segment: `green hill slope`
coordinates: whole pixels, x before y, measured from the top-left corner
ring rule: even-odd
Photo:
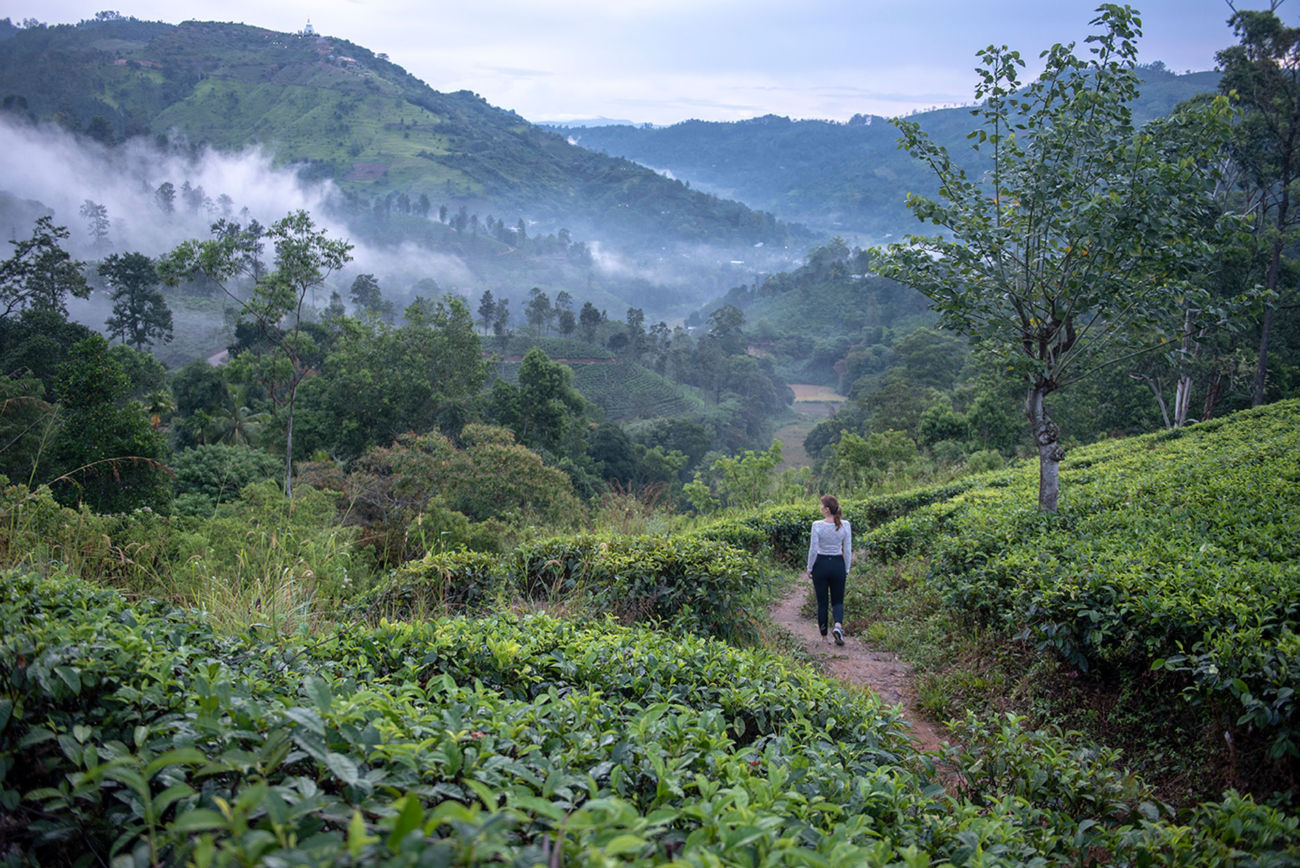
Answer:
[[[1232,792],[1179,813],[1159,802],[1146,784],[1119,766],[1117,752],[1025,726],[1014,718],[969,721],[941,765],[918,753],[896,708],[768,650],[732,646],[682,630],[697,606],[666,631],[524,611],[520,598],[490,619],[428,616],[377,624],[341,622],[285,637],[257,628],[221,635],[202,614],[124,596],[54,568],[0,575],[0,795],[8,855],[21,864],[58,864],[132,854],[160,864],[364,864],[765,865],[1291,865],[1300,857],[1296,817]],[[745,569],[753,560],[718,543],[654,536],[627,543],[590,537],[579,552],[562,539],[539,542],[535,558],[446,552],[412,565],[429,590],[460,588],[458,571],[514,573],[512,580],[543,594],[571,574],[581,588],[620,581],[660,598],[667,590],[654,569],[695,545],[732,563],[707,579],[751,593],[771,578]],[[806,533],[807,507],[726,521],[719,529],[736,538],[772,540],[790,522]],[[857,506],[856,524],[909,506],[898,500]],[[68,518],[42,508],[44,525]],[[698,584],[696,571],[674,579]]]
[[[1061,508],[1053,515],[1036,510],[1037,462],[922,489],[840,502],[860,550],[846,594],[846,627],[851,634],[911,657],[922,673],[917,687],[940,720],[1014,709],[1123,750],[1127,765],[1191,803],[1234,787],[1295,804],[1300,736],[1300,489],[1300,401],[1290,400],[1179,429],[1072,449],[1061,465]],[[704,535],[768,551],[790,565],[803,562],[813,506],[769,508],[704,529]]]
[[[768,116],[731,123],[688,121],[664,128],[620,126],[593,127],[567,131],[584,146],[670,172],[703,188],[824,231],[877,240],[910,231],[918,224],[904,205],[907,192],[934,195],[935,185],[928,169],[897,148],[898,131],[885,118],[860,116],[846,123]],[[1169,113],[1180,101],[1217,88],[1218,73],[1171,74],[1159,66],[1143,68],[1143,94],[1133,108],[1138,123]],[[931,111],[912,117],[959,160],[969,150],[961,144],[972,123],[966,108]]]
[[[1167,774],[1196,766],[1189,789],[1204,791],[1231,784],[1261,791],[1294,787],[1300,739],[1300,497],[1300,403],[1293,399],[1177,430],[1079,447],[1061,465],[1062,507],[1052,516],[1035,510],[1036,466],[990,476],[984,484],[912,512],[862,536],[868,551],[885,562],[910,553],[924,556],[930,573],[916,593],[942,598],[956,616],[1007,641],[1027,642],[1060,663],[1055,681],[1078,684],[1077,707],[1057,703],[1079,718],[1068,723],[1125,735],[1125,751]],[[876,607],[860,599],[861,618]]]
[[[51,121],[109,142],[144,134],[182,139],[190,145],[237,149],[259,144],[273,150],[279,163],[309,163],[315,176],[332,178],[353,195],[382,197],[390,193],[496,209],[497,213],[521,212],[552,227],[566,226],[581,236],[599,228],[601,239],[783,245],[793,235],[770,216],[689,188],[625,160],[591,153],[467,92],[437,93],[383,56],[342,39],[280,33],[238,24],[188,21],[177,26],[123,19],[17,29],[5,22],[0,35],[0,90],[8,110],[24,117]]]

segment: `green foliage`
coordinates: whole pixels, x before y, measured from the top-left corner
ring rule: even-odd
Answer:
[[[827,484],[837,490],[862,491],[878,484],[888,474],[898,472],[917,458],[916,444],[903,431],[887,430],[880,432],[872,432],[865,439],[850,431],[844,431],[837,443],[832,446],[823,471]]]
[[[15,249],[12,256],[0,263],[0,322],[27,310],[46,311],[67,316],[66,297],[87,298],[91,290],[82,272],[83,263],[73,259],[60,244],[70,236],[66,227],[53,225],[52,217],[44,216],[36,220],[31,238],[11,241]]]
[[[897,121],[905,148],[933,171],[940,185],[940,201],[912,196],[908,203],[919,219],[938,227],[944,234],[893,243],[875,265],[879,272],[912,286],[930,298],[943,323],[996,356],[1006,372],[1027,385],[1026,410],[1042,466],[1039,508],[1056,510],[1059,426],[1048,416],[1043,399],[1089,371],[1161,345],[1176,334],[1204,329],[1219,317],[1218,307],[1193,277],[1214,267],[1214,246],[1233,234],[1212,195],[1229,129],[1226,100],[1211,101],[1138,129],[1130,107],[1139,89],[1135,50],[1141,24],[1132,8],[1107,3],[1099,8],[1086,59],[1074,56],[1073,45],[1056,45],[1044,53],[1044,74],[1022,89],[1018,69],[1025,65],[1018,52],[992,45],[980,53],[974,147],[992,156],[988,173],[972,177],[912,121]]]
[[[22,482],[33,483],[35,474],[40,469],[44,452],[52,441],[58,429],[58,416],[56,410],[44,398],[44,385],[38,378],[28,377],[0,377],[0,453],[0,474]]]
[[[862,865],[1075,864],[1083,851],[1117,864],[1203,864],[1206,853],[1232,865],[1243,856],[1281,864],[1300,855],[1295,820],[1235,795],[1197,809],[1195,826],[1178,825],[1140,801],[1142,790],[1074,746],[1008,726],[970,750],[976,761],[955,771],[971,785],[973,800],[944,794],[910,746],[895,711],[766,652],[738,651],[717,642],[530,615],[345,628],[304,639],[224,638],[194,616],[136,605],[81,581],[7,573],[0,585],[0,801],[13,821],[7,843],[18,859],[46,865],[83,857],[219,865],[283,862],[319,864],[607,864]]]
[[[336,494],[305,487],[290,501],[275,482],[267,480],[246,485],[238,500],[221,503],[209,517],[189,520],[172,532],[167,587],[204,609],[215,624],[233,632],[257,623],[284,632],[306,631],[367,585],[370,562],[352,545],[357,532],[336,525]]]
[[[957,611],[1054,652],[1073,667],[1102,676],[1158,669],[1178,674],[1184,696],[1210,714],[1226,714],[1240,752],[1259,751],[1273,761],[1292,763],[1299,743],[1294,696],[1300,682],[1293,596],[1300,579],[1300,554],[1293,529],[1300,521],[1300,491],[1293,457],[1299,443],[1300,403],[1286,402],[1179,430],[1081,448],[1063,465],[1062,478],[1076,488],[1053,518],[1024,507],[1023,496],[1036,482],[1025,469],[1001,471],[985,479],[1002,487],[981,487],[917,510],[863,537],[869,551],[886,557],[919,550],[931,554],[933,576]]]
[[[131,252],[124,254],[111,254],[98,265],[98,272],[107,281],[113,303],[112,313],[105,324],[109,335],[140,350],[158,338],[167,343],[172,339],[173,317],[162,295],[155,287],[161,282],[152,260],[142,253]]]
[[[279,461],[265,452],[245,445],[207,444],[178,452],[172,460],[172,469],[175,474],[176,514],[202,516],[211,515],[217,504],[235,499],[250,482],[276,480],[280,466]]]
[[[719,518],[701,526],[694,533],[704,538],[722,541],[746,550],[767,555],[787,564],[802,564],[808,548],[810,525],[820,517],[815,499],[810,497],[806,504],[772,506]],[[924,506],[944,501],[979,484],[981,480],[974,477],[965,477],[949,483],[912,489],[897,494],[877,496],[869,499],[840,500],[842,515],[855,529],[855,546],[859,546],[867,531],[904,516],[909,516]],[[880,554],[879,534],[871,534],[869,544],[873,553]]]
[[[96,515],[84,506],[74,509],[64,507],[56,501],[48,487],[42,486],[34,490],[22,484],[11,485],[1,477],[4,483],[0,490],[0,564],[38,569],[56,561],[70,572],[85,577],[100,575],[104,568],[111,542],[105,535],[108,519]]]
[[[1001,454],[995,450],[982,450],[970,455],[967,459],[967,467],[973,473],[983,473],[1003,468],[1006,463]]]
[[[685,494],[698,513],[709,514],[722,507],[737,508],[752,508],[765,502],[789,500],[807,495],[810,475],[806,469],[800,470],[788,469],[778,476],[775,469],[781,463],[782,447],[781,441],[773,441],[768,450],[761,452],[746,450],[738,456],[722,456],[716,459],[705,473],[696,473],[693,481],[685,486]]]
[[[752,642],[756,634],[747,609],[749,597],[765,579],[754,557],[720,542],[702,538],[646,536],[586,536],[549,538],[523,544],[511,554],[492,556],[469,552],[435,553],[404,567],[378,587],[362,603],[363,610],[410,618],[441,611],[484,613],[494,606],[500,609],[516,598],[614,615],[624,623],[647,623],[676,632]]]
[[[1300,126],[1300,28],[1284,26],[1274,4],[1267,10],[1234,10],[1229,22],[1242,42],[1218,53],[1216,59],[1224,71],[1219,87],[1241,111],[1231,150],[1232,157],[1245,179],[1241,184],[1247,198],[1253,198],[1258,224],[1257,242],[1268,249],[1262,283],[1266,289],[1252,402],[1257,406],[1265,401],[1267,373],[1278,367],[1268,356],[1275,310],[1294,298],[1293,282],[1283,274],[1294,263],[1283,263],[1284,250],[1290,245],[1296,220],[1291,201],[1292,186],[1300,173],[1300,147],[1296,146]]]
[[[304,463],[299,469],[298,481],[340,492],[340,521],[361,527],[361,543],[373,549],[378,562],[391,566],[433,552],[464,547],[482,550],[502,550],[520,529],[533,523],[554,527],[572,526],[581,509],[568,476],[557,468],[545,466],[538,455],[516,441],[510,431],[473,422],[460,431],[460,446],[442,434],[402,435],[387,448],[371,448],[347,473],[331,462]]]
[[[102,337],[95,335],[75,345],[59,371],[55,386],[60,403],[60,434],[54,450],[59,476],[41,474],[41,478],[59,486],[60,495],[70,502],[86,502],[99,512],[125,511],[139,507],[169,509],[170,481],[162,462],[166,456],[166,445],[140,404],[125,400],[131,387],[125,372]]]
[[[9,377],[23,371],[41,381],[47,395],[51,394],[58,366],[64,362],[71,347],[95,333],[82,324],[69,322],[64,315],[54,311],[32,309],[24,311],[20,316],[0,319],[0,368]]]
[[[358,614],[373,619],[380,617],[411,621],[421,621],[451,614],[491,615],[505,607],[513,596],[514,587],[505,557],[499,554],[470,551],[428,552],[418,560],[405,563],[364,596],[354,607]]]
[[[280,413],[285,435],[284,492],[292,496],[295,405],[299,386],[308,375],[315,346],[310,331],[303,328],[306,296],[351,259],[351,242],[328,238],[326,230],[317,228],[306,210],[297,210],[276,221],[264,234],[275,250],[274,270],[266,270],[253,253],[261,249],[261,230],[228,231],[209,241],[186,241],[162,258],[157,271],[168,285],[200,278],[216,283],[239,306],[240,316],[257,327],[258,335],[275,349],[265,357],[255,348],[241,353],[244,369],[254,371]],[[253,279],[252,293],[246,298],[235,293],[235,283],[241,276]]]
[[[143,508],[127,513],[100,516],[83,505],[75,509],[60,506],[45,486],[32,491],[22,484],[0,488],[0,563],[46,572],[58,570],[119,587],[134,594],[150,594],[178,600],[203,608],[221,628],[237,632],[259,623],[289,632],[306,628],[335,613],[344,600],[350,600],[370,584],[371,562],[356,545],[356,530],[337,526],[335,494],[304,488],[301,499],[290,503],[272,481],[249,484],[236,500],[227,501],[199,516],[171,517]]]
[[[524,354],[518,374],[518,392],[514,404],[518,412],[513,419],[503,419],[515,432],[521,442],[533,448],[559,456],[573,454],[573,442],[580,434],[590,404],[573,386],[573,371],[567,366],[550,360],[541,349],[534,347]]]
[[[697,415],[704,411],[704,403],[695,392],[642,366],[612,361],[583,363],[567,361],[574,374],[574,385],[585,397],[602,410],[608,419],[621,421]]]
[[[486,367],[467,306],[459,297],[449,295],[435,301],[409,307],[403,324],[394,328],[378,321],[347,321],[321,366],[320,374],[303,383],[300,398],[301,424],[296,452],[304,457],[321,448],[342,461],[352,461],[371,447],[388,445],[401,434],[439,429],[452,436],[457,435],[485,381]]]

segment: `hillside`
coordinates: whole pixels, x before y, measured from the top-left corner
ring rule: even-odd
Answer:
[[[983,671],[950,671],[924,695],[960,721],[943,760],[918,752],[897,707],[759,643],[762,615],[803,553],[810,503],[743,511],[675,535],[583,534],[537,540],[505,553],[438,551],[389,574],[366,593],[334,586],[329,618],[288,609],[285,620],[225,631],[169,593],[164,605],[104,587],[139,582],[141,565],[113,554],[130,537],[136,557],[173,530],[143,510],[107,520],[54,505],[47,492],[2,488],[0,623],[0,834],[17,860],[46,865],[132,853],[160,864],[478,864],[653,865],[665,864],[992,865],[1291,865],[1300,857],[1300,824],[1294,814],[1294,631],[1297,405],[1290,401],[1183,431],[1080,448],[1063,471],[1071,495],[1059,516],[1032,509],[1032,467],[843,504],[865,546],[848,603],[850,642],[891,643],[903,632],[893,617],[904,604],[942,624],[933,653],[979,644],[1005,665],[1031,659],[1012,688]],[[1132,763],[1184,775],[1183,799],[1169,804]],[[1056,728],[1145,734],[1144,753]],[[997,691],[1031,705],[1034,718],[986,707]],[[301,549],[316,567],[336,561],[342,552]],[[243,521],[241,541],[273,530]]]
[[[1097,443],[1070,451],[1061,465],[1061,509],[1047,516],[1033,508],[1038,472],[1033,463],[992,475],[862,533],[863,546],[885,567],[879,580],[859,587],[849,602],[851,627],[904,641],[906,615],[892,601],[899,564],[921,563],[907,595],[930,611],[939,604],[962,633],[983,633],[990,658],[979,675],[966,671],[971,661],[954,662],[937,646],[923,652],[930,683],[921,687],[940,717],[1015,704],[1123,750],[1129,765],[1186,801],[1232,786],[1263,794],[1285,791],[1294,800],[1300,725],[1294,696],[1300,685],[1296,601],[1300,588],[1300,479],[1294,458],[1299,445],[1300,402],[1289,400],[1175,430]]]
[[[725,197],[734,198],[788,220],[852,239],[880,241],[909,232],[916,222],[904,205],[907,192],[934,195],[934,180],[926,168],[897,147],[898,131],[883,117],[858,115],[847,123],[794,119],[770,115],[732,123],[689,121],[663,128],[616,125],[564,130],[575,141],[585,147],[637,161]],[[1143,67],[1143,95],[1133,108],[1136,122],[1167,114],[1179,103],[1195,95],[1216,89],[1218,74],[1210,72],[1173,75],[1160,66]],[[928,111],[911,117],[958,158],[968,151],[961,144],[972,123],[967,108]]]
[[[658,251],[676,245],[714,245],[737,249],[801,247],[808,235],[737,203],[695,190],[628,161],[584,150],[468,92],[444,93],[432,89],[389,60],[347,40],[310,34],[285,34],[239,24],[188,21],[177,26],[119,18],[21,29],[0,21],[0,90],[8,117],[46,122],[107,144],[144,136],[197,151],[203,145],[231,152],[258,145],[272,150],[277,165],[297,165],[305,178],[333,180],[349,198],[353,211],[415,214],[432,220],[465,207],[475,221],[492,215],[509,225],[553,233],[562,228],[583,241]]]

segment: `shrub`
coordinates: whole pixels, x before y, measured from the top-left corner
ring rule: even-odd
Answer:
[[[650,623],[675,632],[749,642],[756,637],[747,609],[749,597],[764,578],[756,560],[751,555],[710,539],[644,537],[581,536],[555,537],[525,544],[508,556],[459,552],[431,555],[398,570],[361,601],[362,611],[401,617],[424,617],[432,613],[478,613],[505,608],[511,597],[616,617],[626,623]]]
[[[277,480],[283,472],[283,462],[263,451],[244,445],[208,444],[181,451],[172,460],[172,468],[175,474],[176,512],[183,515],[211,515],[216,504],[236,499],[245,486],[253,482]]]
[[[422,559],[405,564],[365,595],[354,607],[354,613],[371,620],[378,616],[421,620],[454,613],[486,614],[508,601],[513,592],[511,581],[499,555],[468,551],[426,554]]]
[[[1050,515],[1034,509],[1032,468],[1010,469],[985,476],[981,487],[915,510],[868,534],[864,543],[882,558],[913,550],[930,555],[932,580],[955,610],[1060,656],[1070,667],[1105,678],[1136,678],[1153,668],[1176,673],[1185,699],[1202,706],[1207,720],[1226,718],[1233,743],[1261,769],[1266,762],[1281,762],[1284,777],[1300,752],[1300,734],[1295,697],[1300,687],[1300,634],[1295,623],[1300,580],[1300,475],[1294,457],[1300,446],[1300,402],[1290,400],[1206,424],[1076,449],[1061,465],[1061,509]]]
[[[1191,826],[1177,824],[1134,782],[1073,740],[1022,730],[1015,721],[984,729],[952,771],[969,789],[963,797],[946,794],[910,744],[896,710],[768,652],[739,650],[715,641],[536,615],[336,627],[305,638],[224,637],[191,614],[124,602],[119,595],[61,575],[46,579],[10,572],[0,579],[0,790],[7,859],[18,864],[360,864],[769,865],[1079,864],[1081,857],[1111,864],[1294,864],[1300,853],[1295,819],[1232,794],[1196,809]]]

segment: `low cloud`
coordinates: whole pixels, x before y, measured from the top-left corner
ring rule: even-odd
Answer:
[[[52,127],[16,124],[0,118],[0,150],[7,156],[0,168],[0,190],[15,198],[34,202],[54,213],[55,224],[69,227],[69,251],[82,259],[97,260],[109,252],[139,251],[156,258],[189,238],[209,239],[212,223],[223,217],[246,225],[253,218],[266,226],[296,210],[306,210],[331,237],[353,240],[339,207],[343,197],[332,181],[304,181],[292,167],[275,166],[270,152],[256,148],[231,153],[203,148],[192,154],[161,150],[142,138],[111,149]],[[349,282],[354,274],[375,273],[387,293],[391,286],[399,296],[422,278],[433,278],[444,292],[473,284],[472,273],[458,257],[426,250],[408,242],[388,247],[354,243],[353,260],[337,282]],[[104,207],[111,225],[106,245],[97,247],[88,220],[79,213],[87,199]],[[17,223],[30,209],[0,215],[0,228],[8,238],[27,238],[32,225]],[[160,205],[159,188],[170,182],[176,196],[170,214]]]

